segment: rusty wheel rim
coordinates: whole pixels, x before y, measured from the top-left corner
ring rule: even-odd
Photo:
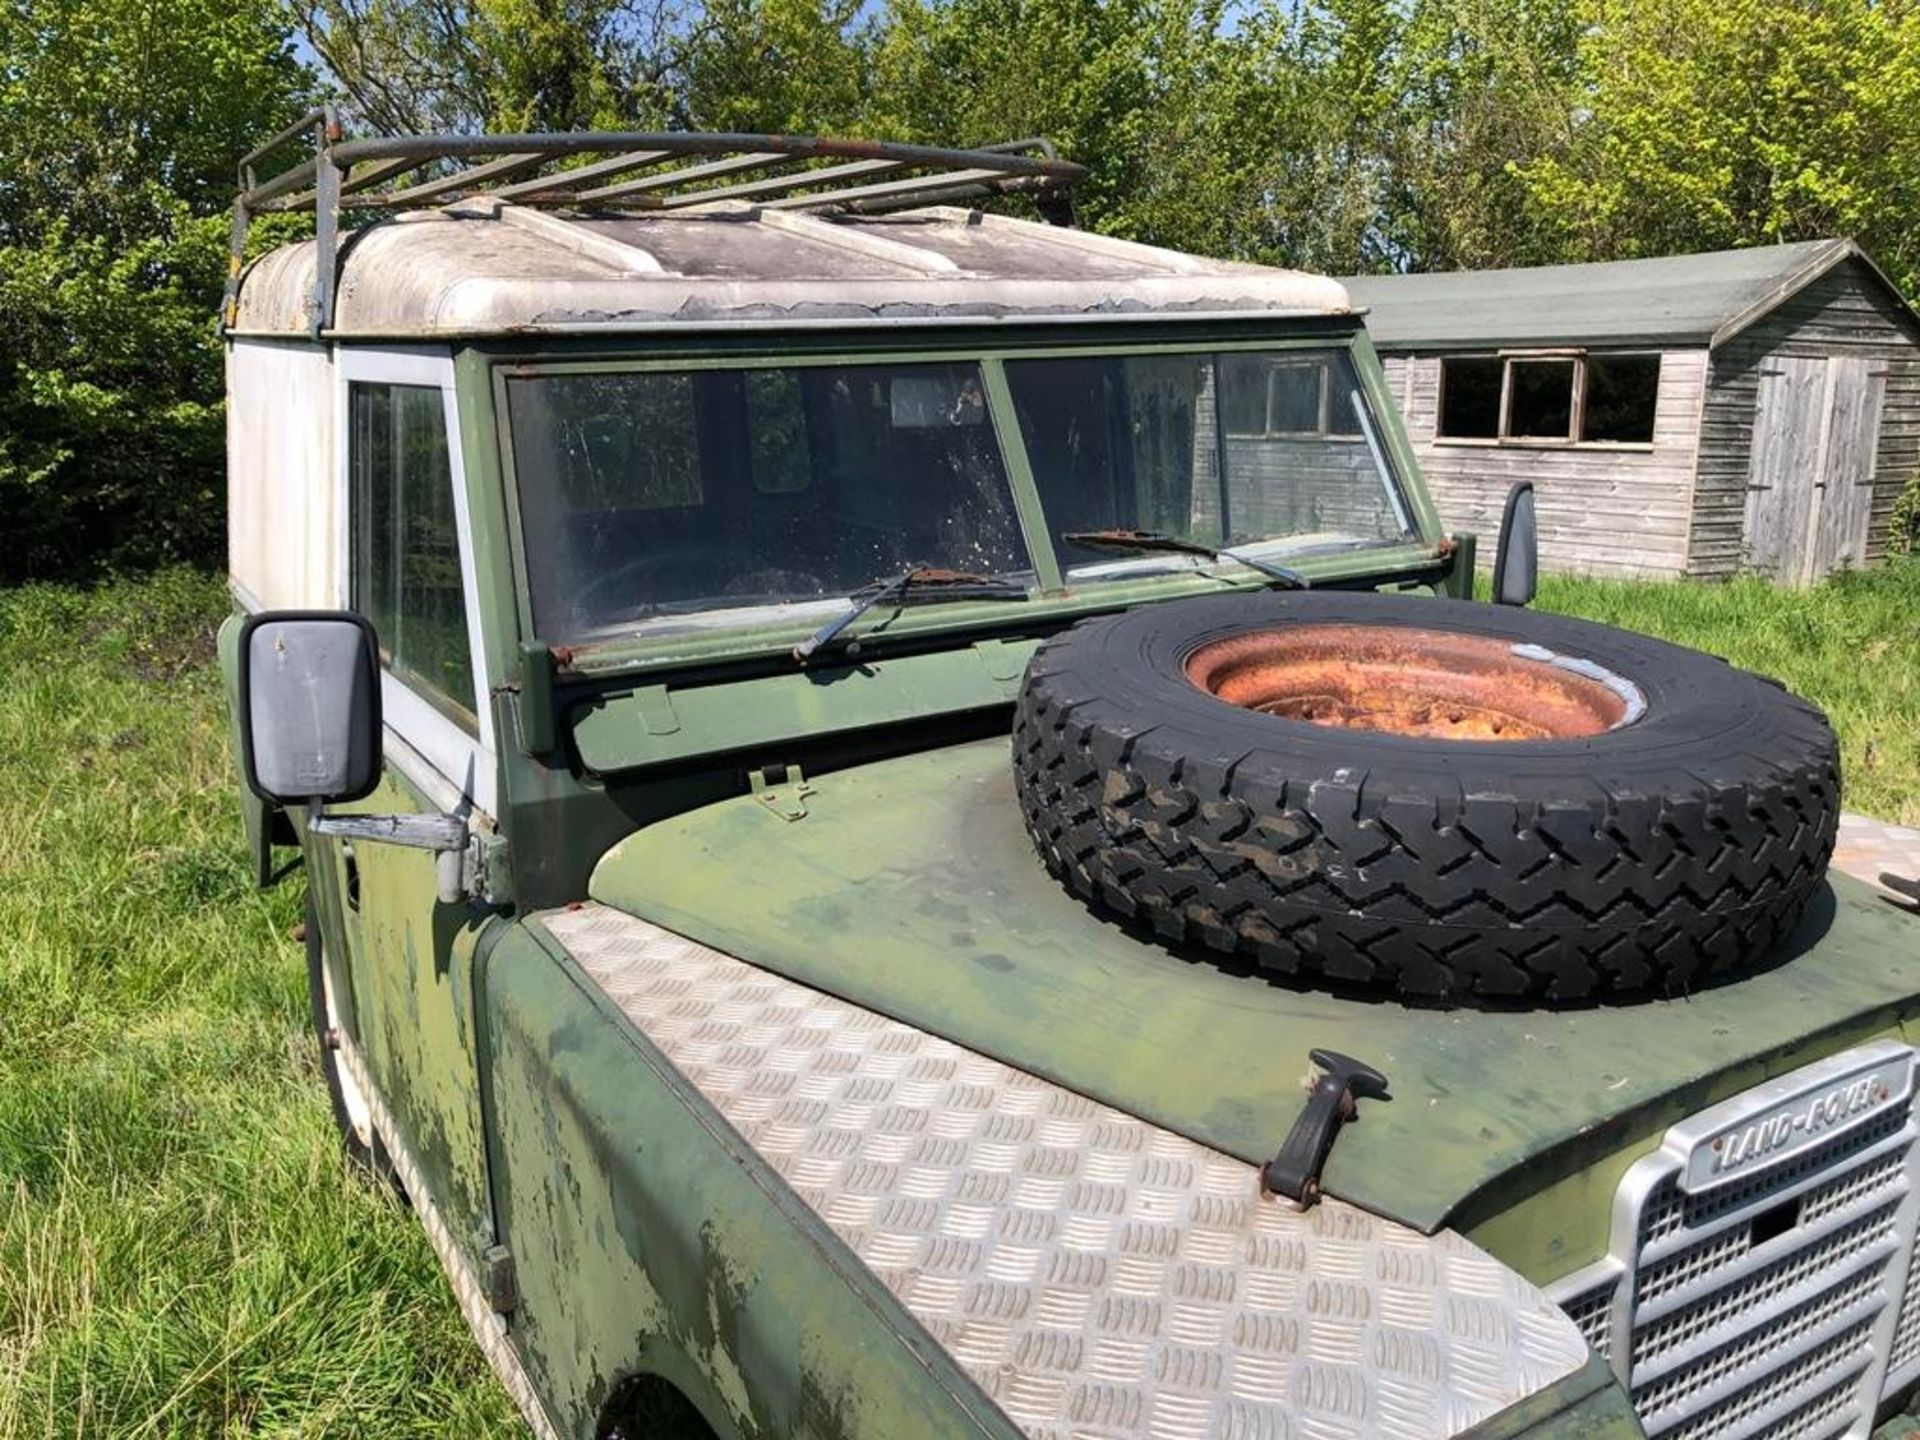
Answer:
[[[1330,727],[1418,738],[1502,742],[1579,739],[1595,736],[1634,722],[1646,708],[1643,695],[1631,682],[1590,660],[1493,637],[1398,626],[1325,624],[1284,626],[1245,632],[1203,644],[1187,656],[1184,667],[1189,682],[1226,703],[1277,717]]]

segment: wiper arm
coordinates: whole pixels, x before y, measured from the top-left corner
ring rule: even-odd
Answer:
[[[911,603],[917,594],[925,594],[928,598],[961,599],[1025,600],[1028,592],[1018,584],[990,576],[919,565],[915,565],[895,575],[876,580],[855,593],[850,607],[794,646],[791,654],[803,666],[820,650],[833,644],[853,623],[877,605],[888,602],[899,604]]]
[[[1230,560],[1264,574],[1283,587],[1303,590],[1310,587],[1310,580],[1298,571],[1230,549],[1221,549],[1163,533],[1131,529],[1111,529],[1098,531],[1062,533],[1058,538],[1064,542],[1088,547],[1140,552],[1158,552],[1187,554],[1214,560]]]

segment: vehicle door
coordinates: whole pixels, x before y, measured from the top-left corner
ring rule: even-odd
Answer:
[[[385,771],[380,789],[340,813],[464,815],[482,831],[491,827],[497,781],[451,357],[414,352],[343,350],[337,366],[341,417],[339,497],[345,512],[342,604],[364,615],[376,627],[381,649]],[[410,1152],[455,1235],[475,1242],[490,1229],[477,1076],[472,979],[474,952],[486,911],[438,899],[435,853],[391,844],[326,837],[310,840],[310,871],[336,986],[346,985],[342,1024],[359,1049],[396,1133],[384,1138]]]

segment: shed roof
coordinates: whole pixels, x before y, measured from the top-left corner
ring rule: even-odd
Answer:
[[[1315,315],[1347,313],[1352,306],[1341,284],[1325,277],[1199,257],[1074,230],[957,208],[931,207],[880,215],[819,215],[730,201],[645,213],[540,210],[490,197],[400,214],[349,234],[340,246],[333,334],[350,337],[671,329],[770,321],[789,325],[957,319],[1084,319],[1095,316],[1218,314]],[[311,240],[276,250],[251,265],[239,287],[235,332],[303,333],[309,322],[317,250]]]
[[[1732,337],[1835,266],[1857,258],[1905,309],[1898,291],[1851,240],[1831,239],[1641,260],[1452,273],[1350,277],[1344,281],[1355,303],[1369,308],[1368,327],[1377,345],[1387,349],[1457,349],[1496,346],[1614,343],[1715,346]]]

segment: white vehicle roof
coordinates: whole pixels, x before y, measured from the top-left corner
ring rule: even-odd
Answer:
[[[941,205],[872,216],[819,214],[729,201],[647,214],[554,211],[487,196],[406,212],[342,236],[329,333],[338,338],[442,337],[775,325],[911,323],[952,320],[1048,320],[1257,313],[1278,316],[1323,316],[1352,310],[1346,288],[1329,277],[1205,258],[1067,228]],[[281,247],[252,264],[242,278],[229,330],[243,335],[308,333],[315,285],[315,241]]]

